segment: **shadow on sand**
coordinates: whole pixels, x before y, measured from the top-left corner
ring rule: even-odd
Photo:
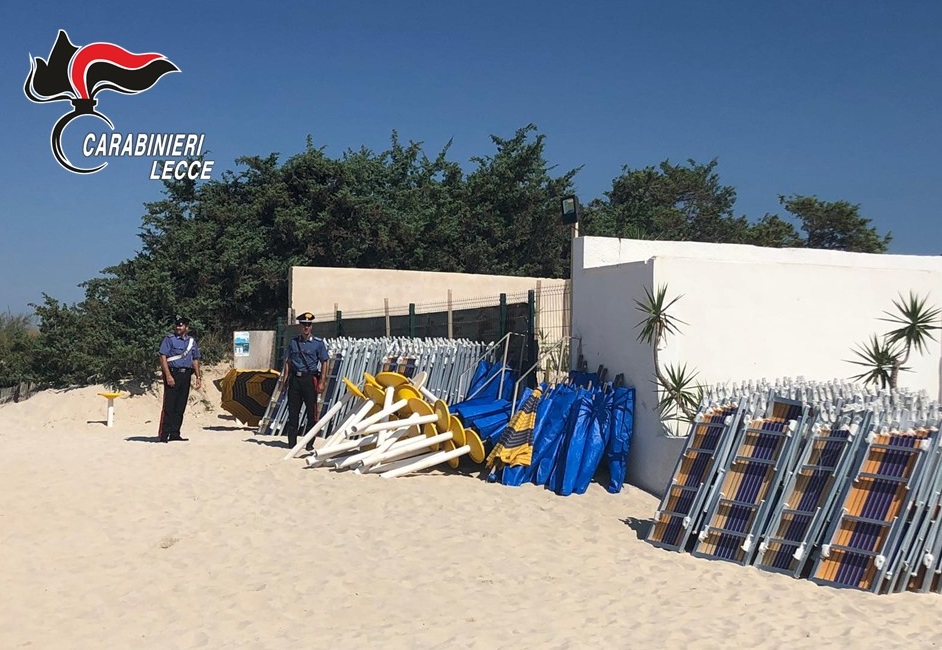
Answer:
[[[254,438],[247,438],[242,441],[248,443],[253,443],[260,446],[265,446],[288,449],[289,447],[286,439],[279,439],[261,440]]]
[[[653,519],[648,519],[642,520],[635,517],[628,517],[620,521],[634,531],[639,540],[644,541],[646,538],[653,523]]]

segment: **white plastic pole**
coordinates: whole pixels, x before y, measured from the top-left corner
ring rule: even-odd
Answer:
[[[108,398],[107,411],[107,427],[112,428],[114,421],[114,398]]]
[[[466,445],[451,451],[434,452],[411,464],[393,469],[382,473],[383,478],[395,478],[442,463],[470,452],[470,446]]]
[[[437,415],[433,414],[425,416],[421,416],[413,414],[409,418],[376,423],[357,433],[367,434],[410,426],[437,422],[439,418]]]
[[[440,399],[430,391],[423,386],[419,386],[418,388],[422,394],[426,397],[427,400],[434,402]]]
[[[377,452],[384,451],[395,445],[393,444],[407,433],[411,427],[402,427],[391,434],[384,440],[378,437],[378,444],[377,448],[364,451],[347,457],[334,466],[340,469],[348,468],[357,464]],[[383,436],[379,432],[376,436]]]
[[[418,455],[414,452],[410,452],[410,455],[401,459],[395,460],[388,462],[375,465],[370,468],[370,472],[379,474],[384,472],[411,465],[417,462],[432,457],[442,452],[440,451],[430,451]]]
[[[363,459],[361,466],[358,470],[361,473],[369,472],[371,467],[378,464],[399,459],[433,445],[452,439],[453,434],[449,431],[430,437],[424,437],[420,439],[408,439],[399,443],[384,451],[370,455]]]
[[[295,457],[316,434],[326,426],[326,425],[333,417],[349,400],[351,396],[348,393],[344,398],[337,402],[325,413],[322,416],[314,426],[296,445],[284,458],[286,460]]]
[[[349,416],[345,422],[332,434],[323,447],[328,447],[343,441],[347,438],[347,432],[350,426],[354,425],[364,418],[369,411],[376,404],[371,400],[368,399],[362,404],[361,408]]]
[[[350,434],[357,434],[369,426],[378,422],[384,418],[394,413],[400,409],[408,405],[408,400],[400,400],[391,404],[375,414],[365,418],[359,422],[348,427]]]
[[[375,434],[356,439],[339,443],[328,448],[321,448],[315,451],[305,459],[308,467],[317,467],[326,463],[338,456],[357,451],[362,447],[376,442],[378,437]]]

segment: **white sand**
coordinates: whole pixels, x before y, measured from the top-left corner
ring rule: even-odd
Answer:
[[[929,647],[942,644],[937,618],[942,611],[942,596],[908,594],[879,596],[818,586],[810,582],[657,549],[641,540],[658,500],[632,487],[612,496],[594,484],[586,495],[563,498],[535,486],[508,488],[440,471],[395,480],[303,468],[302,460],[283,461],[283,442],[257,437],[221,413],[192,403],[183,428],[190,442],[163,444],[141,441],[155,436],[160,398],[151,394],[118,401],[115,428],[104,427],[105,403],[94,388],[40,393],[23,403],[0,406],[0,648],[564,648]],[[218,391],[210,384],[205,395],[218,405]]]

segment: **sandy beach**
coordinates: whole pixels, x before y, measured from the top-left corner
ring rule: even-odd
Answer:
[[[42,392],[21,403],[0,405],[0,648],[711,648],[932,647],[942,644],[935,616],[942,613],[942,598],[932,594],[879,596],[818,586],[810,582],[655,548],[642,540],[659,500],[629,485],[616,496],[593,484],[585,495],[563,498],[533,485],[511,488],[483,483],[464,464],[458,472],[436,470],[396,480],[305,468],[301,460],[284,461],[284,440],[258,437],[218,409],[219,392],[208,382],[204,403],[193,397],[182,429],[189,442],[155,444],[160,395],[146,394],[117,401],[114,428],[106,428],[102,387]]]

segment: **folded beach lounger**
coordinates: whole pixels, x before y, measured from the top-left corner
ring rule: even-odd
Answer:
[[[720,489],[712,495],[712,503],[708,504],[704,527],[698,534],[698,539],[692,553],[697,556],[730,561],[740,564],[749,564],[756,549],[756,539],[765,524],[770,509],[793,462],[793,455],[808,419],[809,406],[797,401],[774,397],[769,404],[767,417],[745,421],[732,452],[728,457]]]
[[[702,412],[687,439],[687,444],[680,457],[669,485],[654,517],[654,523],[647,536],[647,541],[657,546],[673,550],[683,550],[689,537],[699,523],[701,509],[720,470],[724,466],[729,449],[739,427],[744,410],[744,402],[710,407]]]
[[[811,551],[817,544],[827,522],[828,516],[854,460],[870,421],[871,412],[860,409],[850,408],[840,413],[835,424],[819,423],[813,427],[811,437],[803,448],[796,470],[789,478],[780,500],[776,503],[760,545],[755,565],[763,569],[799,577],[811,556]]]
[[[906,519],[906,515],[913,493],[911,486],[917,479],[928,448],[928,429],[909,432],[871,433],[866,454],[852,483],[847,486],[840,513],[832,522],[811,577],[816,583],[876,592],[880,590],[884,576],[889,569],[887,559],[893,556]]]

